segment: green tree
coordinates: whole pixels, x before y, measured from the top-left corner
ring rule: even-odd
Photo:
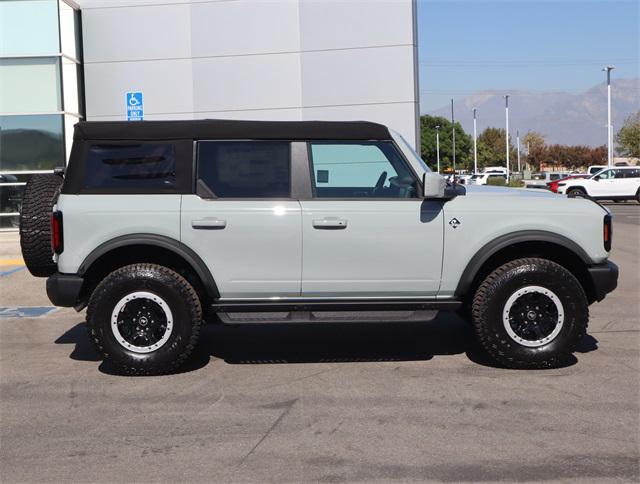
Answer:
[[[506,155],[505,150],[506,146],[505,135],[506,131],[502,128],[488,127],[478,136],[478,163],[480,167],[495,165],[505,165],[506,161]],[[514,147],[510,135],[509,139],[510,153],[510,164],[516,161],[517,153]]]
[[[640,158],[640,110],[628,117],[625,121],[623,126],[616,135],[616,142],[618,143],[617,152],[621,155],[631,157]]]
[[[440,153],[441,171],[446,171],[452,167],[452,126],[450,121],[443,117],[424,115],[420,117],[421,139],[421,156],[430,167],[435,170],[437,165],[436,142],[436,126],[440,126]],[[456,148],[456,169],[464,168],[468,169],[473,166],[473,144],[472,137],[464,131],[460,123],[455,122]]]
[[[540,168],[540,163],[545,161],[547,156],[544,137],[542,134],[534,131],[530,131],[522,138],[522,145],[527,151],[526,163],[530,169],[536,170]]]

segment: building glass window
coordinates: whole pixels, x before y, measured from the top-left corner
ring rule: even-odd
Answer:
[[[64,166],[65,157],[63,139],[62,115],[54,115],[24,116],[0,116],[0,172],[17,171],[51,170],[60,166]]]
[[[17,226],[25,183],[32,174],[51,172],[54,168],[64,166],[70,152],[73,134],[73,125],[84,117],[84,100],[81,58],[81,25],[80,13],[64,0],[0,0],[0,107],[0,230]]]
[[[2,0],[0,4],[0,57],[32,55],[53,55],[59,52],[60,46],[58,31],[58,5],[56,0]]]
[[[19,114],[32,113],[53,112],[61,110],[62,106],[61,99],[59,57],[45,57],[43,58],[20,58],[0,59],[0,77],[2,81],[0,85],[0,113],[4,114],[15,113]]]

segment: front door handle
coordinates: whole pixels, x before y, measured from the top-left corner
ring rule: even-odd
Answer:
[[[206,218],[204,219],[192,220],[191,225],[193,229],[208,230],[220,230],[226,228],[226,221],[215,218]]]
[[[347,225],[347,220],[334,217],[326,217],[322,219],[317,219],[313,220],[312,224],[315,229],[335,230],[346,229]]]

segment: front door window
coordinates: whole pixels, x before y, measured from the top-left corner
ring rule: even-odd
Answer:
[[[364,141],[343,143],[339,142],[315,142],[310,144],[310,151],[313,185],[315,198],[417,198],[417,179],[397,150],[392,142],[385,141],[377,142]]]

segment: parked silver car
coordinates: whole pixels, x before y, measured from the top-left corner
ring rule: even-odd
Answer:
[[[525,188],[535,188],[548,189],[548,183],[565,178],[571,174],[567,172],[540,172],[538,173],[533,173],[530,179],[523,180]]]

